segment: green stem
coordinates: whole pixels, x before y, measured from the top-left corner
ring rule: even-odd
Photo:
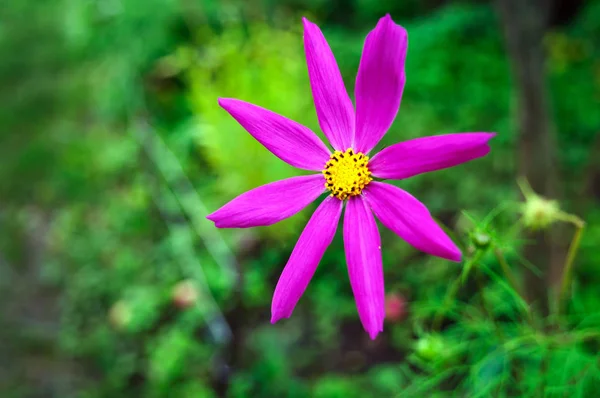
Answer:
[[[574,217],[571,222],[576,226],[576,231],[569,247],[563,271],[561,286],[558,305],[558,314],[560,315],[565,309],[566,303],[570,289],[572,278],[574,261],[580,245],[581,238],[583,234],[585,223],[577,217]]]
[[[480,298],[482,307],[487,316],[491,321],[494,325],[494,328],[500,342],[505,342],[505,337],[502,331],[497,323],[495,319],[485,296],[485,287],[482,281],[482,274],[478,269],[477,274],[475,279],[479,290]]]
[[[463,268],[463,272],[455,279],[453,283],[449,288],[443,303],[441,307],[437,312],[432,323],[432,330],[439,330],[441,323],[443,315],[447,310],[451,303],[452,299],[456,296],[458,289],[462,283],[464,283],[465,276],[464,275],[465,268]],[[469,263],[463,265],[463,267],[469,267],[469,264],[474,265],[481,259],[483,255],[483,251],[478,251],[474,259]]]
[[[526,299],[520,288],[518,283],[507,262],[501,250],[497,246],[494,250],[495,256],[500,265],[505,276],[514,292],[520,297],[523,302],[526,302]],[[528,306],[525,310],[527,318],[531,325],[533,325],[533,321],[531,313]]]
[[[495,248],[494,251],[495,256],[501,267],[503,272],[509,283],[515,292],[520,295],[522,299],[525,299],[520,290],[520,288],[516,279],[504,257],[503,254],[499,248]]]
[[[522,176],[521,176],[517,178],[517,183],[525,199],[528,199],[533,197],[536,196],[535,192],[534,192],[526,178]]]
[[[432,329],[435,331],[439,330],[443,316],[450,304],[452,300],[456,295],[461,284],[461,276],[459,275],[454,281],[448,290],[445,298],[441,308],[437,312],[434,318],[432,325]]]

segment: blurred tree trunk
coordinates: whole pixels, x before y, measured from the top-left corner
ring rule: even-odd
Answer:
[[[586,193],[581,196],[592,198],[596,203],[592,204],[595,206],[600,202],[600,158],[598,157],[592,156],[586,174]],[[598,132],[596,138],[595,142],[592,149],[592,153],[600,154],[600,132]]]
[[[518,160],[519,174],[526,177],[534,190],[540,195],[557,198],[559,184],[555,156],[557,150],[554,138],[554,128],[550,114],[544,68],[545,59],[542,42],[551,14],[552,0],[495,0],[495,4],[500,17],[510,58],[514,82],[516,87],[518,127]],[[549,312],[548,301],[549,288],[555,286],[561,272],[561,265],[557,246],[550,231],[529,234],[524,254],[525,258],[543,272],[544,282],[534,272],[526,271],[525,280],[525,290],[529,301],[536,304],[545,315]]]

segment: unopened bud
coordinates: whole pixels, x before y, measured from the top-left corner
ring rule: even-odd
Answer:
[[[181,281],[174,286],[172,293],[172,298],[173,302],[178,308],[183,309],[187,308],[193,305],[197,302],[199,294],[194,282],[190,279]]]
[[[489,246],[491,242],[491,238],[488,234],[481,232],[475,232],[471,234],[471,240],[475,247],[479,249],[485,249]]]

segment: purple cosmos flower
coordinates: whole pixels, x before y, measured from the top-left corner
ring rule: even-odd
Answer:
[[[219,228],[242,228],[271,225],[297,213],[327,191],[329,195],[321,202],[302,232],[277,284],[272,303],[272,323],[290,316],[313,275],[323,254],[335,235],[344,203],[346,207],[343,224],[343,234],[349,277],[361,322],[372,339],[382,330],[385,313],[385,300],[380,238],[373,212],[381,223],[417,249],[427,253],[457,262],[461,260],[461,252],[436,223],[425,206],[407,192],[395,186],[372,180],[372,176],[382,179],[403,179],[427,172],[451,167],[486,155],[490,150],[488,143],[495,133],[467,133],[443,135],[414,139],[387,147],[370,159],[368,155],[388,130],[398,111],[406,78],[404,67],[408,43],[407,32],[386,14],[366,37],[355,86],[356,107],[352,103],[346,90],[333,54],[319,27],[304,18],[304,42],[310,81],[320,127],[334,149],[333,153],[311,130],[291,120],[258,106],[235,99],[219,98],[219,104],[237,120],[249,133],[276,156],[295,167],[318,172],[312,175],[295,177],[267,184],[240,195],[207,217]]]

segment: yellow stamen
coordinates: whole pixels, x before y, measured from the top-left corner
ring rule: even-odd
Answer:
[[[326,188],[331,192],[331,196],[334,196],[341,200],[345,200],[350,196],[360,195],[365,186],[372,180],[368,165],[369,157],[361,153],[356,153],[350,148],[344,152],[336,151],[331,155],[330,159],[326,164],[323,173],[326,179]]]

